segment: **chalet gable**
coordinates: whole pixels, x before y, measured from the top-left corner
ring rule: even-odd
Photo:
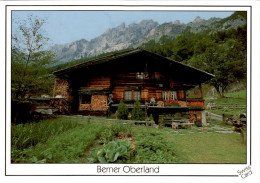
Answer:
[[[127,72],[159,72],[164,74],[170,76],[183,83],[195,85],[201,84],[210,79],[214,77],[214,75],[198,69],[189,66],[162,56],[155,54],[145,50],[139,49],[132,49],[130,50],[122,51],[117,53],[98,58],[75,65],[67,68],[56,71],[52,74],[60,78],[76,78],[83,74],[87,73],[101,76],[105,73],[113,73],[121,71],[126,73]]]

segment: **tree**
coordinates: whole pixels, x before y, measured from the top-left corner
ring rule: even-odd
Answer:
[[[12,41],[11,74],[11,78],[12,100],[17,101],[22,101],[26,100],[31,96],[35,96],[49,92],[52,86],[52,79],[47,75],[47,71],[46,67],[53,63],[52,59],[54,56],[50,51],[46,51],[45,47],[49,39],[44,33],[43,26],[46,22],[46,20],[30,15],[29,15],[26,20],[17,22],[18,28],[12,32],[16,32],[12,35]]]
[[[221,41],[216,42],[208,37],[202,40],[198,41],[196,46],[196,50],[195,54],[190,61],[193,66],[199,68],[215,75],[215,77],[208,83],[215,87],[220,97],[224,97],[224,93],[229,84],[234,82],[245,77],[246,75],[246,56],[245,45],[240,41],[236,39],[231,39],[227,37]],[[219,35],[223,36],[220,33]]]
[[[177,37],[173,46],[173,55],[170,57],[174,60],[181,62],[189,60],[192,57],[193,53],[193,49],[192,38],[193,34],[189,34],[185,35],[186,34],[182,34]]]
[[[141,108],[141,103],[138,101],[137,100],[134,104],[133,108],[132,113],[131,119],[134,120],[143,120],[145,119],[145,115]]]
[[[118,119],[122,119],[127,120],[128,119],[128,115],[129,113],[128,108],[124,103],[123,101],[120,101],[116,114],[116,115]]]

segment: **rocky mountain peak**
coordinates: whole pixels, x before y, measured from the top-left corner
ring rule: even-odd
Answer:
[[[178,25],[181,24],[180,21],[181,20],[176,20],[175,19],[174,24]]]
[[[125,23],[124,22],[120,24],[117,28],[120,30],[124,30],[125,28]]]
[[[81,39],[75,42],[81,43],[84,43],[89,42],[85,39]]]
[[[198,23],[204,20],[199,16],[197,16],[193,21],[193,23]]]
[[[140,25],[153,24],[157,24],[157,22],[156,22],[151,19],[149,20],[142,20],[140,23]]]

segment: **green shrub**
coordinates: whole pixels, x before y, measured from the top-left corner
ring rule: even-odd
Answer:
[[[140,130],[135,138],[137,142],[135,146],[135,153],[134,151],[135,157],[135,163],[172,163],[176,162],[174,150],[172,146],[172,144],[167,143],[166,139],[160,133],[156,133],[151,131]]]
[[[112,113],[107,117],[110,119],[116,119],[117,118],[116,113]]]
[[[113,139],[115,136],[115,134],[111,128],[107,128],[109,129],[105,129],[104,132],[103,130],[98,141],[100,144],[106,144],[112,140],[113,140]]]
[[[151,113],[148,119],[150,121],[154,121],[154,119],[152,114]]]
[[[145,115],[141,108],[141,105],[139,101],[137,101],[134,103],[134,107],[133,107],[131,119],[134,120],[145,120]]]
[[[91,153],[92,158],[88,158],[89,162],[98,163],[125,163],[129,161],[130,159],[131,144],[129,140],[119,140],[115,141],[112,141],[110,142],[102,148],[96,149],[94,149]]]
[[[129,112],[127,106],[122,102],[124,101],[120,101],[116,114],[118,119],[123,119],[127,120],[128,118],[128,116]]]
[[[115,122],[117,123],[113,123],[111,126],[111,129],[114,133],[116,137],[122,137],[124,138],[130,136],[128,135],[132,136],[132,126],[128,124],[123,124],[119,122]]]
[[[99,139],[99,143],[102,144],[106,144],[111,141],[115,138],[122,138],[131,137],[132,135],[132,126],[127,124],[123,124],[120,122],[113,122],[111,126],[103,131],[102,132]]]

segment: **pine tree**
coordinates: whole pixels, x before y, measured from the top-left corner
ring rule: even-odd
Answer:
[[[131,119],[134,120],[144,120],[145,118],[144,112],[142,111],[140,102],[138,101],[137,101],[134,103],[134,107],[133,107]]]
[[[118,119],[122,119],[127,120],[128,118],[128,116],[129,112],[127,107],[124,103],[123,101],[120,101],[116,114],[116,115]]]

